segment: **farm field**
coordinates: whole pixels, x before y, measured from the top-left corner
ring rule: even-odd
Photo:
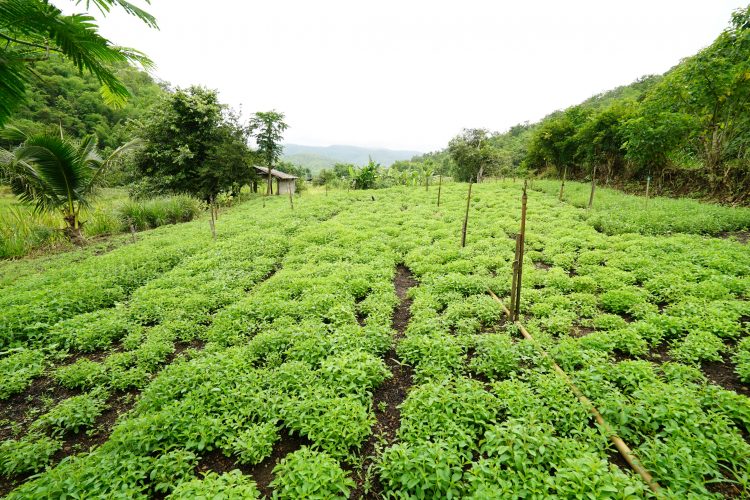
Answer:
[[[466,248],[459,248],[467,184],[444,184],[440,207],[436,207],[437,189],[399,187],[368,192],[320,191],[295,198],[293,211],[287,198],[253,199],[221,213],[214,242],[205,218],[141,233],[136,243],[126,242],[0,265],[0,494],[10,499],[45,498],[651,498],[656,496],[615,451],[606,435],[541,352],[546,351],[597,408],[662,488],[658,498],[742,498],[750,496],[750,252],[741,237],[713,237],[749,230],[749,211],[674,200],[656,199],[648,210],[626,195],[606,190],[590,212],[581,206],[588,185],[568,183],[569,202],[558,202],[556,183],[535,181],[529,192],[520,320],[536,341],[525,340],[488,291],[508,300],[522,185],[509,181],[474,184]],[[712,217],[699,217],[706,206]]]

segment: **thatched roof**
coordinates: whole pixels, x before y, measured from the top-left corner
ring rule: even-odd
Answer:
[[[271,169],[271,175],[278,179],[284,180],[288,180],[297,179],[297,177],[275,169]],[[268,176],[268,168],[256,165],[255,168],[258,174],[262,176]]]

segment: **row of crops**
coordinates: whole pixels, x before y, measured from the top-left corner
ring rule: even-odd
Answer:
[[[530,192],[521,318],[539,345],[524,340],[486,291],[508,296],[521,185],[509,182],[475,185],[466,248],[459,248],[465,185],[443,186],[441,207],[435,207],[435,192],[396,187],[370,195],[339,193],[302,197],[291,211],[286,200],[251,201],[219,216],[217,241],[212,241],[205,220],[154,230],[134,244],[17,263],[0,282],[0,397],[0,493],[12,498],[112,497],[342,497],[451,498],[549,497],[644,498],[654,494],[617,456],[607,437],[540,352],[540,345],[571,377],[672,498],[741,496],[750,493],[750,405],[747,397],[750,380],[750,251],[740,242],[691,234],[647,235],[601,230],[593,213],[561,202],[543,186]],[[409,322],[394,329],[393,314],[402,302],[393,285],[400,264],[417,280],[408,292]],[[379,397],[396,385],[394,366],[404,366],[408,389],[397,402]],[[634,205],[619,212],[624,221],[642,216]],[[728,229],[741,227],[727,215]]]

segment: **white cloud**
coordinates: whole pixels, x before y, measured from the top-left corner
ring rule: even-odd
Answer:
[[[381,0],[376,2],[287,0],[243,1],[154,0],[148,10],[157,16],[161,31],[152,30],[120,12],[102,21],[102,32],[119,44],[144,50],[157,64],[156,76],[180,86],[200,84],[219,89],[223,100],[236,107],[241,105],[245,114],[274,108],[285,113],[290,126],[286,141],[313,145],[346,144],[424,150],[440,149],[463,127],[483,127],[499,131],[519,122],[537,120],[551,111],[574,104],[594,94],[632,81],[645,74],[662,72],[711,42],[728,23],[731,12],[743,2],[726,0],[536,1],[447,1]]]

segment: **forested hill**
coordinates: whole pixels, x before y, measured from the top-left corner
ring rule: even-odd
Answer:
[[[133,137],[125,129],[129,120],[137,120],[156,103],[165,90],[148,73],[124,64],[116,70],[116,74],[128,89],[132,96],[123,107],[118,109],[107,105],[100,94],[101,83],[90,73],[81,73],[69,62],[53,55],[49,60],[35,62],[33,68],[37,76],[28,82],[27,97],[14,114],[10,124],[31,133],[41,132],[46,129],[61,127],[66,135],[78,138],[88,134],[94,134],[98,137],[100,146],[114,148]]]
[[[641,188],[650,176],[657,191],[668,194],[701,196],[737,204],[750,204],[750,7],[734,12],[727,28],[707,47],[696,54],[685,58],[663,75],[649,75],[629,84],[595,96],[579,104],[552,113],[537,123],[516,125],[505,132],[491,134],[481,129],[466,129],[451,141],[444,150],[414,159],[453,169],[458,178],[467,180],[469,174],[457,165],[467,161],[466,151],[478,159],[475,170],[487,175],[537,175],[590,180],[593,175],[601,182]]]
[[[336,145],[321,147],[292,144],[284,144],[284,160],[308,168],[314,173],[324,168],[329,168],[338,163],[342,163],[358,165],[366,165],[370,159],[386,167],[400,160],[406,160],[421,153],[416,151],[400,150],[394,150],[382,148],[370,148],[342,145]]]

